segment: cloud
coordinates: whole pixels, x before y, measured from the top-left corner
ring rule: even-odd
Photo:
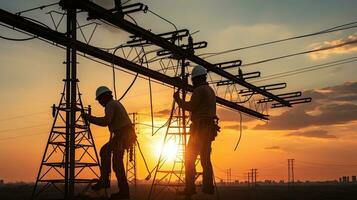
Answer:
[[[262,125],[258,125],[253,129],[266,130],[296,130],[312,126],[344,124],[357,120],[357,104],[356,100],[357,90],[357,82],[348,82],[341,85],[323,88],[318,90],[311,90],[304,92],[304,96],[310,96],[313,98],[313,102],[309,104],[297,105],[285,112],[277,116],[272,116],[268,123]]]
[[[293,132],[285,135],[288,136],[296,136],[303,137],[316,138],[333,139],[338,138],[334,135],[328,134],[328,132],[324,130],[308,130],[310,131],[297,132]]]
[[[229,125],[223,126],[224,129],[239,130],[240,130],[240,125],[236,124],[234,125]],[[248,127],[243,125],[242,127],[243,129],[247,129]]]
[[[357,51],[357,43],[353,43],[353,44],[346,45],[338,48],[334,48],[329,50],[321,51],[309,54],[310,58],[314,60],[323,59],[325,59],[333,55],[345,54],[355,52]],[[355,41],[357,40],[357,32],[353,34],[348,36],[344,38],[339,39],[330,41],[325,41],[320,43],[316,43],[311,45],[312,46],[314,50],[331,47],[337,45],[348,42]]]
[[[278,146],[267,146],[269,147],[265,147],[264,149],[269,150],[277,150],[282,149]]]
[[[162,109],[164,110],[157,111],[155,112],[155,116],[161,117],[165,117],[170,115],[171,111],[171,109]]]

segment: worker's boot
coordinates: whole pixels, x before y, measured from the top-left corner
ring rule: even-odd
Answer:
[[[100,189],[110,188],[110,183],[109,179],[99,179],[99,181],[91,187],[92,190],[97,191],[102,190]]]

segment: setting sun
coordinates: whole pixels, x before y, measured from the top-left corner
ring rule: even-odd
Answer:
[[[159,157],[161,152],[162,152],[162,156],[166,159],[172,161],[174,160],[177,154],[178,150],[178,144],[173,140],[168,140],[168,142],[167,143],[163,145],[161,142],[156,145],[155,146],[155,151],[157,156]]]

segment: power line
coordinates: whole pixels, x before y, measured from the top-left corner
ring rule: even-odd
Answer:
[[[11,38],[3,36],[0,36],[1,39],[3,39],[11,41],[26,41],[31,40],[36,38],[36,36],[25,38]]]
[[[14,139],[22,138],[32,136],[43,135],[47,133],[34,133],[36,134],[32,134],[22,135],[14,136],[2,138],[0,138],[0,142],[3,141]]]
[[[317,162],[305,161],[300,161],[299,159],[299,163],[305,163],[303,164],[313,165],[322,166],[329,167],[333,166],[340,167],[346,167],[351,166],[349,167],[356,166],[357,166],[357,164],[350,164],[334,163],[321,163]]]
[[[46,126],[49,124],[47,123],[43,124],[40,124],[31,126],[16,128],[10,129],[6,129],[0,130],[0,133],[8,132],[16,130],[19,130],[32,128]]]
[[[31,116],[36,115],[47,113],[47,111],[43,111],[45,112],[38,112],[25,114],[11,117],[7,118],[0,118],[0,122],[5,121],[16,119],[23,118]]]
[[[306,67],[300,68],[293,70],[279,73],[266,76],[265,76],[258,80],[254,81],[251,82],[254,83],[271,80],[274,79],[286,77],[298,74],[310,72],[333,67],[341,65],[350,63],[355,62],[357,61],[357,55],[356,57],[352,57],[335,61],[325,63],[321,64],[314,65]]]
[[[335,32],[349,29],[356,28],[357,26],[353,26],[345,27],[344,26],[355,24],[357,23],[357,22],[353,22],[349,23],[338,26],[328,29],[314,33],[307,34],[278,40],[267,42],[262,43],[248,46],[244,47],[227,50],[219,52],[211,53],[205,53],[198,55],[200,56],[205,56],[203,58],[207,58],[220,55],[229,53],[242,50],[248,49],[256,47],[264,46],[277,43],[303,38],[308,37]],[[345,28],[340,28],[343,27]],[[203,55],[208,55],[206,56]]]
[[[341,47],[348,45],[354,44],[357,43],[357,40],[353,40],[348,42],[347,42],[331,46],[318,49],[306,51],[301,52],[292,54],[289,54],[272,58],[258,61],[241,65],[241,67],[243,67],[255,65],[264,63],[268,62],[282,59],[296,56],[306,54],[328,50]]]
[[[16,15],[20,15],[26,12],[28,12],[39,9],[42,10],[42,9],[56,5],[60,4],[59,3],[58,1],[57,3],[53,3],[40,6],[29,9],[28,9],[15,13]]]

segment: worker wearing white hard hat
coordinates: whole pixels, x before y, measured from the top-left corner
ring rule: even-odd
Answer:
[[[98,100],[99,96],[105,93],[110,94],[111,96],[112,92],[108,87],[104,86],[101,86],[97,88],[96,93],[96,100]]]
[[[92,186],[92,189],[98,191],[98,190],[111,187],[109,178],[111,169],[111,155],[113,152],[113,170],[117,178],[119,190],[119,192],[111,195],[111,198],[116,199],[126,199],[130,197],[128,184],[125,171],[123,160],[125,150],[131,149],[136,140],[136,135],[130,119],[127,112],[124,107],[120,102],[113,99],[112,92],[107,86],[101,86],[97,88],[95,95],[97,100],[105,109],[105,117],[96,117],[85,114],[83,117],[91,123],[101,126],[108,126],[109,130],[111,134],[110,139],[100,150],[101,164],[100,172],[102,173],[98,183]]]
[[[218,120],[216,116],[216,96],[212,88],[207,84],[207,71],[202,65],[198,65],[193,68],[191,75],[191,78],[194,89],[190,101],[186,102],[185,100],[180,98],[179,92],[175,92],[174,97],[179,106],[185,110],[190,111],[192,123],[190,127],[190,137],[186,147],[185,164],[185,181],[186,185],[185,190],[181,192],[188,197],[189,197],[196,193],[195,182],[195,174],[196,176],[195,162],[199,154],[200,155],[200,159],[203,170],[202,192],[208,194],[214,194],[213,175],[213,170],[210,156],[211,152],[211,145],[217,135],[217,131],[219,131]]]
[[[197,65],[197,67],[196,65],[192,71],[191,75],[191,79],[193,79],[200,76],[204,76],[207,75],[207,71],[203,66],[199,65]]]

